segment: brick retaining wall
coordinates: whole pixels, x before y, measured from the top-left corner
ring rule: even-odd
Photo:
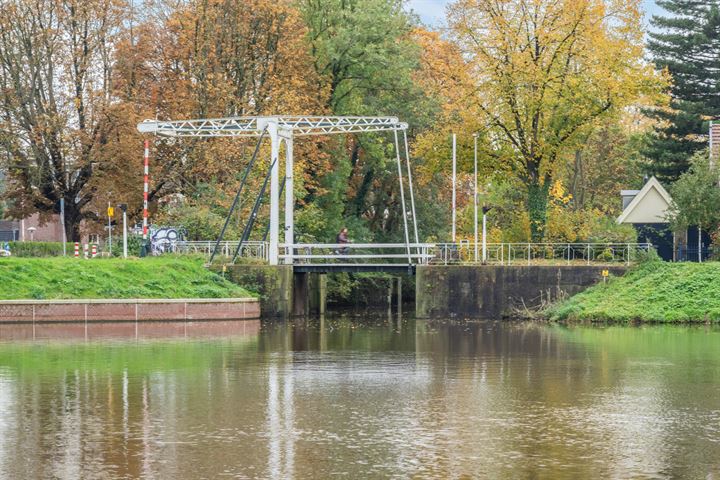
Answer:
[[[88,321],[144,321],[177,320],[235,320],[260,318],[260,302],[254,298],[233,298],[229,299],[93,299],[71,300],[10,300],[0,301],[0,322],[65,322]]]

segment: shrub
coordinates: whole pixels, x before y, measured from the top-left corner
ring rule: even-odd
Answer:
[[[62,242],[29,242],[8,242],[12,256],[19,257],[44,257],[63,256],[63,246]],[[67,251],[68,255],[73,255],[74,243],[67,243]]]

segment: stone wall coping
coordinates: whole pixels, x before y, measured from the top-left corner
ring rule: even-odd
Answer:
[[[42,305],[65,304],[182,304],[191,303],[195,304],[220,303],[246,303],[257,302],[258,298],[248,297],[239,297],[237,298],[195,298],[173,299],[64,299],[36,300],[32,299],[12,300],[0,300],[0,305]]]

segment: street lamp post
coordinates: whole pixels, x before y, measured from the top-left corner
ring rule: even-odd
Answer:
[[[110,256],[112,256],[112,225],[111,220],[114,215],[114,209],[111,205],[111,201],[108,201],[108,206],[107,213],[108,223],[107,227],[108,233],[108,251]]]
[[[127,221],[127,204],[120,204],[119,207],[122,211],[123,217],[123,258],[127,258],[127,225],[126,227]]]
[[[487,236],[487,214],[493,207],[485,205],[482,208],[483,215],[482,222],[482,263],[485,264],[487,263],[487,240],[486,242]]]
[[[67,239],[65,223],[65,212],[64,197],[60,197],[60,221],[62,228],[62,236],[63,256],[67,255],[66,249],[67,247]]]
[[[452,136],[452,242],[455,243],[456,241],[456,134],[453,133]]]
[[[477,143],[478,137],[478,133],[473,133],[474,145],[474,260],[476,264],[478,260],[478,173],[477,158],[478,148]],[[483,224],[483,233],[484,231],[484,222]],[[483,234],[483,242],[484,240],[484,232]]]

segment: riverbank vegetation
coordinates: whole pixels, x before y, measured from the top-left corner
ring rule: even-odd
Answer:
[[[200,257],[150,257],[142,259],[118,259],[30,258],[0,258],[0,300],[17,299],[69,299],[180,298],[206,298],[251,297],[251,293],[205,268]]]
[[[548,308],[545,313],[548,319],[558,321],[656,322],[720,322],[720,262],[698,263],[670,263],[659,261],[648,261],[629,271],[625,276],[610,279],[606,284],[599,284],[564,301]]]

